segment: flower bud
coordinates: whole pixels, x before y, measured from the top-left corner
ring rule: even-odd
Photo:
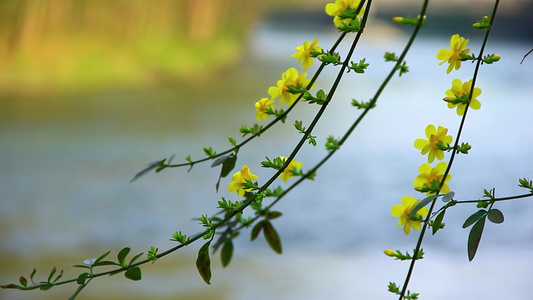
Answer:
[[[403,24],[404,20],[404,18],[402,17],[396,16],[398,17],[393,17],[392,20],[397,23],[402,24]]]
[[[387,250],[383,250],[384,254],[390,257],[397,257],[398,253],[397,251],[389,249],[385,249]]]

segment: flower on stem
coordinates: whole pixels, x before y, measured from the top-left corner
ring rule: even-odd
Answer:
[[[445,94],[448,96],[443,98],[444,101],[448,102],[448,107],[451,109],[457,107],[457,115],[462,116],[466,109],[466,105],[469,103],[470,108],[477,110],[481,108],[481,104],[477,98],[482,92],[480,88],[476,87],[474,89],[473,94],[470,98],[470,92],[472,85],[472,79],[464,83],[459,79],[454,79],[452,82],[452,88],[446,91]]]
[[[447,145],[452,142],[452,137],[449,135],[447,135],[448,129],[438,125],[438,129],[436,130],[434,125],[430,123],[425,130],[425,134],[428,139],[417,139],[414,141],[414,145],[417,149],[421,150],[422,155],[428,154],[428,163],[432,163],[436,158],[441,161],[444,157],[443,149],[442,151],[437,145],[440,141],[441,144]]]
[[[273,102],[275,101],[272,99],[266,98],[262,98],[262,99],[258,101],[255,103],[256,117],[257,120],[260,121],[269,117],[269,115],[267,112],[268,108],[273,109],[274,107]]]
[[[354,20],[350,18],[341,18],[341,13],[348,10],[356,10],[360,3],[360,0],[337,0],[333,3],[329,3],[325,6],[325,10],[327,14],[334,17],[334,23],[337,28],[344,26],[347,26]],[[359,18],[363,14],[364,10],[363,7],[357,15],[356,18]]]
[[[316,57],[317,53],[322,52],[322,48],[318,44],[318,40],[314,39],[310,45],[309,41],[305,41],[304,44],[297,47],[296,48],[297,53],[292,54],[291,57],[298,59],[298,64],[303,62],[302,67],[304,71],[309,67],[313,65],[313,58]]]
[[[248,188],[244,187],[244,183],[257,179],[258,177],[250,172],[250,169],[245,165],[244,165],[241,170],[235,173],[232,177],[232,182],[228,184],[228,189],[230,193],[238,192],[237,193],[239,197],[240,197],[244,195],[246,191],[247,192],[252,190],[252,188]]]
[[[298,94],[291,93],[290,87],[298,87],[303,89],[310,83],[310,79],[305,79],[308,73],[300,73],[294,68],[289,68],[286,72],[282,73],[281,79],[277,81],[277,85],[273,86],[268,89],[268,94],[274,99],[280,95],[280,105],[283,106],[283,102],[287,103],[288,105],[292,105],[298,97]]]
[[[287,183],[289,178],[295,177],[294,173],[299,169],[302,167],[302,162],[298,162],[293,159],[279,176],[279,178],[283,179],[285,183]],[[285,163],[287,158],[282,156],[279,158]]]
[[[450,49],[440,49],[437,55],[437,59],[442,61],[438,64],[441,65],[446,62],[448,62],[449,66],[446,73],[450,73],[454,67],[457,71],[461,66],[461,54],[468,54],[470,51],[470,49],[465,49],[466,46],[469,40],[459,36],[458,34],[454,34],[450,40]]]
[[[447,163],[444,162],[440,162],[433,168],[427,163],[422,164],[419,168],[419,174],[413,182],[414,188],[418,191],[422,192],[426,192],[428,196],[434,194],[435,194],[439,191],[439,187],[443,179],[444,173],[447,167]],[[451,180],[451,175],[448,173],[440,190],[441,193],[447,193],[451,190],[446,183]]]
[[[397,225],[398,226],[404,225],[403,230],[405,234],[409,233],[411,227],[418,231],[421,227],[422,218],[428,215],[429,211],[427,207],[423,207],[414,214],[410,220],[408,218],[411,212],[414,207],[420,200],[409,196],[406,196],[401,199],[401,205],[394,205],[391,210],[391,215],[395,217],[399,217],[400,219]],[[391,256],[392,252],[384,254]]]

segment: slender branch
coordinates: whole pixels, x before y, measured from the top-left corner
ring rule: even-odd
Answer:
[[[482,44],[474,72],[468,102],[466,105],[465,111],[462,117],[453,149],[457,149],[460,138],[462,132],[473,93],[477,77],[481,63],[483,54],[492,26],[497,10],[499,0],[496,0],[494,6],[490,20],[490,26],[487,30]],[[410,279],[412,275],[417,258],[417,255],[421,248],[422,242],[429,224],[428,220],[426,220],[423,225],[414,251],[413,258],[410,263],[409,269],[400,295],[399,300],[403,299],[407,290]],[[457,151],[453,150],[447,168],[443,175],[437,194],[439,194],[451,169]],[[432,201],[428,213],[429,216],[433,212],[436,202],[437,201]]]

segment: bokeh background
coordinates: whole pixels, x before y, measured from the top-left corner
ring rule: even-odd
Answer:
[[[328,49],[339,35],[323,9],[327,1],[145,0],[92,1],[84,0],[1,0],[0,13],[0,284],[11,283],[37,269],[36,280],[44,280],[53,266],[65,270],[64,278],[76,277],[80,270],[68,267],[111,250],[111,257],[127,245],[137,254],[155,245],[161,251],[175,245],[169,239],[174,230],[194,234],[202,228],[193,218],[213,213],[220,197],[237,200],[223,189],[217,194],[214,187],[219,171],[202,164],[191,169],[171,169],[128,182],[146,163],[176,154],[176,162],[190,155],[200,159],[204,145],[221,152],[228,147],[227,137],[240,138],[239,127],[256,123],[253,105],[288,67],[299,67],[291,55],[302,42],[318,38],[322,47]],[[412,250],[417,234],[405,235],[388,212],[404,195],[419,196],[411,187],[419,165],[426,161],[412,145],[430,123],[450,128],[455,133],[460,119],[441,100],[454,78],[469,80],[474,66],[466,62],[462,69],[447,76],[435,57],[439,48],[447,48],[454,32],[471,39],[468,46],[477,54],[483,34],[469,25],[491,11],[492,1],[456,1],[431,2],[426,25],[406,60],[411,72],[392,81],[375,108],[339,153],[320,170],[314,182],[305,182],[277,206],[285,215],[274,223],[282,238],[284,255],[276,255],[262,239],[250,243],[246,233],[235,241],[234,261],[224,270],[214,255],[212,285],[205,285],[194,268],[197,244],[143,268],[143,280],[134,283],[119,275],[93,281],[78,299],[358,299],[394,299],[385,289],[390,280],[402,284],[408,265],[382,255],[383,248]],[[487,51],[503,56],[499,63],[482,67],[479,79],[481,111],[470,111],[463,138],[474,147],[469,155],[457,157],[450,184],[459,199],[480,199],[483,190],[495,187],[497,197],[525,193],[517,186],[519,177],[533,178],[532,98],[533,56],[519,62],[533,46],[532,2],[516,0],[502,3]],[[422,299],[530,299],[531,253],[533,242],[533,203],[527,199],[496,204],[507,219],[502,225],[487,224],[479,251],[473,263],[467,261],[466,246],[468,231],[460,228],[464,219],[476,210],[475,206],[459,206],[447,213],[446,230],[425,239],[426,260],[418,262],[410,289],[421,293]],[[401,52],[410,30],[390,21],[396,15],[418,15],[419,1],[375,1],[366,31],[354,56],[355,61],[364,58],[371,64],[365,75],[347,74],[316,133],[322,146],[327,135],[340,136],[359,113],[349,105],[353,97],[364,102],[371,97],[392,65],[382,61],[383,52]],[[294,120],[310,120],[317,107],[303,104],[284,126],[278,126],[239,152],[239,165],[248,164],[262,181],[272,173],[259,167],[260,159],[288,154],[299,136],[292,127]],[[44,292],[0,290],[0,299],[67,299],[77,288],[72,284]],[[298,157],[307,169],[327,152],[320,146],[307,146]],[[326,89],[338,71],[331,66],[318,81],[318,88]],[[345,54],[350,38],[339,49]]]

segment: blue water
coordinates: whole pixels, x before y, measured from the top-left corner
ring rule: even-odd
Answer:
[[[227,136],[238,138],[239,125],[255,123],[253,103],[266,95],[267,86],[273,85],[287,65],[297,67],[296,62],[288,57],[301,42],[318,37],[324,49],[336,38],[335,32],[275,32],[259,27],[250,42],[250,60],[257,68],[243,67],[243,73],[268,72],[272,79],[253,99],[242,99],[242,105],[228,109],[222,102],[209,107],[200,104],[194,114],[201,115],[179,128],[159,134],[123,130],[123,124],[102,124],[97,121],[38,125],[15,123],[1,127],[0,175],[2,239],[1,251],[4,255],[17,254],[28,258],[51,252],[75,252],[89,245],[99,253],[129,245],[144,252],[152,245],[165,249],[174,245],[167,240],[172,232],[179,230],[192,234],[201,230],[201,226],[190,219],[206,213],[212,215],[220,196],[238,200],[225,191],[226,178],[218,195],[214,188],[218,171],[203,165],[196,166],[187,174],[186,169],[166,170],[159,174],[151,174],[133,183],[127,182],[146,163],[176,154],[177,161],[190,154],[197,159],[203,146],[211,146],[221,152],[227,145]],[[314,182],[305,182],[275,207],[285,215],[273,223],[282,237],[284,255],[276,256],[263,241],[250,243],[246,234],[236,241],[237,260],[229,269],[217,270],[210,289],[229,288],[230,299],[249,299],[260,291],[264,299],[384,298],[389,280],[401,283],[408,265],[383,256],[381,250],[389,248],[413,251],[416,232],[406,237],[389,211],[404,196],[421,197],[412,187],[419,165],[427,161],[413,146],[414,139],[423,137],[427,124],[444,125],[454,137],[461,119],[441,100],[454,78],[469,80],[474,66],[466,62],[461,70],[446,75],[444,66],[437,66],[436,51],[448,46],[448,37],[418,39],[406,60],[411,72],[401,77],[395,77],[372,111],[338,154],[320,169]],[[496,188],[496,196],[508,196],[527,192],[517,187],[519,177],[533,178],[533,101],[533,56],[518,64],[531,45],[524,43],[502,41],[488,44],[487,51],[501,54],[502,60],[496,64],[483,66],[479,78],[481,110],[469,112],[462,140],[472,145],[471,154],[457,156],[449,185],[459,199],[480,199],[483,189]],[[424,245],[427,257],[417,265],[411,288],[422,293],[423,299],[449,299],[458,295],[460,299],[502,299],[511,294],[514,299],[528,299],[529,281],[533,264],[529,251],[533,245],[533,203],[528,199],[495,204],[507,218],[502,225],[487,224],[477,258],[470,264],[465,253],[468,231],[461,228],[463,220],[477,210],[474,205],[459,205],[445,215],[446,228],[435,236],[427,236]],[[354,55],[354,60],[365,58],[370,65],[366,75],[348,73],[315,133],[321,145],[329,134],[338,138],[360,113],[349,105],[352,98],[367,102],[393,64],[382,61],[384,51],[400,52],[407,37],[391,31],[378,38],[369,31]],[[240,151],[238,165],[247,164],[263,183],[272,172],[260,168],[258,162],[266,157],[287,156],[299,135],[291,125],[296,119],[308,122],[318,107],[302,104],[284,127],[278,127]],[[324,146],[305,146],[298,158],[308,169],[326,154]],[[171,273],[166,279],[158,278],[168,294],[185,290],[187,286],[197,288],[200,279],[195,273],[184,286],[174,287]],[[326,89],[339,69],[327,68],[324,79],[319,79],[317,87]],[[149,278],[136,284],[137,288],[152,291]],[[2,280],[15,280],[20,273],[2,274]],[[468,46],[476,53],[480,42],[473,39]],[[345,53],[349,44],[343,44],[339,52]]]

